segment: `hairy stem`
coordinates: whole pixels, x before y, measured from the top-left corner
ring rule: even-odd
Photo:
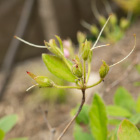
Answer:
[[[85,89],[83,89],[82,92],[82,100],[78,110],[74,117],[72,119],[67,125],[60,135],[57,140],[60,140],[66,132],[76,118],[79,114],[80,113],[85,102]]]
[[[91,64],[92,63],[88,62],[88,72],[87,76],[86,83],[88,82],[91,71]]]
[[[83,71],[84,79],[84,84],[86,84],[86,61],[84,61],[84,67]]]
[[[54,85],[55,88],[65,89],[69,89],[67,88],[72,89],[81,89],[81,87],[79,86],[66,86]]]

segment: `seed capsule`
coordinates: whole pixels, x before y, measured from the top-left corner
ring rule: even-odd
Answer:
[[[81,46],[83,47],[82,50],[82,58],[86,61],[88,59],[90,51],[91,46],[91,42],[90,42],[86,40],[84,44]]]
[[[52,40],[49,40],[49,43],[45,41],[44,40],[45,45],[49,51],[56,55],[57,56],[62,57],[64,55],[62,51],[56,44],[55,40],[54,39],[50,39]]]
[[[30,72],[27,72],[28,75],[32,78],[38,83],[39,87],[53,87],[54,84],[53,81],[44,76],[37,76]]]
[[[129,27],[130,23],[127,19],[123,18],[122,18],[120,22],[120,27],[124,30],[125,30]]]
[[[104,79],[106,75],[107,75],[109,70],[109,66],[107,65],[105,61],[102,61],[103,63],[100,68],[99,70],[100,78]]]

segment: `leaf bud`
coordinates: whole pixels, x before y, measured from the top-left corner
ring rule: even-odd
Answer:
[[[90,29],[90,32],[97,37],[99,33],[99,31],[96,25],[92,25]]]
[[[72,67],[72,73],[79,78],[83,77],[82,76],[82,72],[78,66],[76,65]]]
[[[117,18],[115,14],[112,14],[110,19],[110,23],[113,25],[116,25],[117,23]]]
[[[54,39],[51,39],[50,41],[49,39],[49,43],[45,41],[44,40],[45,45],[48,49],[48,50],[57,56],[62,57],[64,55],[62,49],[61,51],[59,47],[58,49],[58,45],[57,47],[56,43]]]
[[[79,31],[77,33],[77,39],[79,44],[83,43],[84,42],[86,38],[86,34]]]
[[[87,61],[86,60],[88,59],[90,51],[91,46],[91,42],[86,40],[84,44],[83,42],[82,49],[82,56],[83,60]]]
[[[83,77],[82,76],[82,65],[78,56],[77,54],[75,57],[75,59],[73,59],[74,63],[73,67],[72,68],[72,73],[79,78]]]
[[[127,19],[123,18],[122,18],[120,22],[120,27],[124,30],[125,30],[129,27],[130,23]]]
[[[99,18],[99,22],[101,26],[104,26],[106,22],[106,18],[104,16],[100,16]]]
[[[101,79],[106,78],[104,77],[108,74],[109,68],[109,67],[106,63],[106,62],[102,60],[103,64],[101,66],[99,70],[100,78],[103,78]]]
[[[54,84],[53,81],[44,76],[37,76],[30,72],[27,72],[28,75],[32,78],[38,83],[39,87],[53,87]]]

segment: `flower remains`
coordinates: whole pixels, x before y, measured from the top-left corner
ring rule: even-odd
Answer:
[[[16,36],[14,37],[17,39],[31,46],[41,48],[46,48],[54,55],[48,54],[42,54],[42,58],[49,71],[56,76],[67,81],[75,83],[75,86],[62,86],[58,85],[53,81],[44,76],[37,76],[30,72],[27,72],[28,75],[36,81],[36,84],[28,88],[27,91],[36,86],[43,87],[66,88],[73,89],[77,89],[82,91],[82,98],[81,103],[77,112],[70,122],[68,124],[60,135],[57,140],[60,140],[72,123],[79,114],[84,104],[85,100],[85,93],[86,89],[91,88],[101,83],[104,79],[108,73],[110,68],[120,63],[126,59],[134,50],[136,45],[136,35],[134,35],[135,41],[134,47],[133,48],[129,54],[124,58],[118,62],[109,66],[106,62],[102,60],[102,64],[99,70],[100,80],[93,84],[89,85],[87,85],[89,78],[91,70],[91,63],[93,52],[94,49],[106,46],[110,45],[109,44],[98,46],[96,46],[104,29],[106,26],[111,17],[110,15],[100,32],[96,41],[93,45],[93,47],[91,42],[87,40],[84,34],[80,32],[77,34],[77,38],[79,43],[79,51],[77,56],[76,54],[72,60],[71,60],[66,57],[67,55],[68,57],[68,51],[66,55],[65,53],[66,51],[64,50],[63,43],[60,37],[59,36],[55,36],[58,42],[60,47],[58,47],[58,46],[54,39],[52,39],[48,42],[44,41],[45,45],[45,46],[36,45],[28,42]],[[86,63],[88,66],[87,72],[86,69]]]

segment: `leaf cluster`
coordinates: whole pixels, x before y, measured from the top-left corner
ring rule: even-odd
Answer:
[[[83,109],[77,118],[76,121],[74,129],[74,136],[75,140],[103,140],[118,140],[116,139],[122,140],[126,140],[126,139],[130,140],[134,139],[135,140],[139,140],[140,134],[139,130],[140,128],[140,98],[138,98],[136,102],[131,95],[125,88],[121,87],[119,87],[115,93],[114,98],[114,105],[105,105],[103,101],[99,95],[98,94],[94,94],[93,100],[91,105],[84,105]],[[109,130],[109,126],[110,126],[113,125],[114,129]],[[72,112],[72,115],[76,110],[75,108]]]

